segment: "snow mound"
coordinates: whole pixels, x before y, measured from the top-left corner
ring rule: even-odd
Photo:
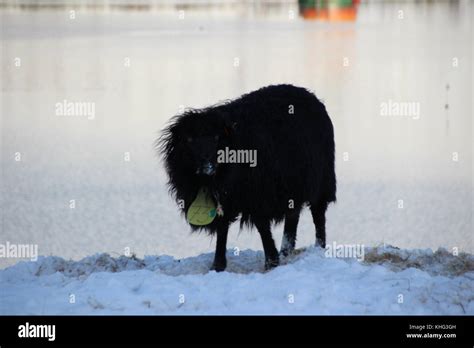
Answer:
[[[209,272],[214,258],[214,254],[210,253],[183,259],[176,259],[170,256],[165,255],[161,256],[146,256],[142,260],[133,255],[129,257],[122,255],[118,257],[114,257],[106,253],[100,253],[95,255],[89,256],[79,261],[69,260],[54,256],[44,257],[39,257],[37,262],[22,262],[13,267],[6,273],[24,272],[36,276],[42,276],[54,274],[58,272],[67,277],[84,277],[96,272],[108,272],[113,273],[138,270],[147,270],[171,276],[198,274],[204,274]],[[228,253],[228,265],[227,272],[244,274],[254,272],[263,272],[264,255],[263,252],[255,252],[248,250],[236,255],[232,253]]]
[[[98,254],[74,261],[51,256],[39,258],[37,262],[22,262],[1,271],[0,314],[241,314],[474,314],[474,277],[473,256],[468,254],[454,256],[442,248],[435,252],[428,250],[402,250],[392,247],[367,248],[363,263],[351,258],[343,259],[326,257],[323,249],[311,247],[281,261],[282,265],[268,272],[263,271],[264,256],[261,251],[244,250],[237,254],[228,250],[228,271],[220,273],[209,271],[213,258],[211,253],[179,260],[169,256],[147,256],[143,259],[122,256],[114,257],[107,254]]]
[[[48,275],[58,272],[70,277],[86,276],[96,272],[120,272],[144,269],[172,276],[209,273],[214,254],[210,253],[184,259],[176,259],[170,256],[147,256],[142,260],[133,255],[129,257],[122,255],[115,258],[106,253],[100,253],[83,259],[79,261],[65,260],[59,257],[42,257],[28,271],[37,276]],[[457,257],[442,247],[434,252],[430,249],[403,250],[389,245],[382,247],[366,248],[364,259],[365,264],[375,264],[384,265],[396,272],[409,268],[416,268],[427,272],[432,275],[441,275],[449,277],[457,276],[470,272],[474,272],[474,255],[460,252]],[[229,266],[226,271],[232,273],[240,273],[245,274],[255,272],[264,273],[262,265],[264,261],[264,253],[247,250],[236,255],[232,253],[228,254]],[[298,249],[293,255],[282,260],[283,265],[296,261],[307,253],[321,253],[321,250],[315,249]]]
[[[450,277],[458,276],[470,272],[474,272],[474,255],[461,252],[456,256],[445,249],[441,248],[434,252],[430,249],[420,250],[421,249],[409,250],[404,250],[391,246],[381,247],[370,248],[366,251],[364,261],[367,263],[374,263],[386,265],[391,269],[395,271],[400,271],[409,268],[415,268],[423,270],[432,275],[442,275]]]

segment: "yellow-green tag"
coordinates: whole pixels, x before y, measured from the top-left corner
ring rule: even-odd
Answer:
[[[202,226],[210,224],[214,219],[216,215],[216,206],[214,201],[205,188],[201,188],[198,193],[195,199],[189,208],[186,216],[187,220],[190,224],[198,226]]]

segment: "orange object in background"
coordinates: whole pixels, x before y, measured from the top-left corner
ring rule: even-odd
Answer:
[[[352,6],[354,7],[338,8],[329,8],[329,13],[328,20],[333,21],[355,21],[357,12],[356,7],[357,6]]]
[[[344,21],[355,21],[357,14],[357,6],[360,2],[360,0],[324,0],[320,1],[316,0],[299,0],[300,15],[305,19],[311,20]]]
[[[326,9],[306,8],[308,9],[303,9],[302,16],[304,19],[317,20],[328,20],[329,16],[329,11]]]

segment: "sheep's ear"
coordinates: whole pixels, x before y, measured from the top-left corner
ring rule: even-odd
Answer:
[[[234,122],[233,123],[229,125],[225,125],[224,128],[224,132],[226,136],[229,136],[233,134],[236,128],[237,124],[238,123]]]

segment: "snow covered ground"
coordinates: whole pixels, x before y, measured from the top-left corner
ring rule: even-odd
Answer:
[[[457,257],[445,250],[402,250],[391,247],[366,248],[363,262],[353,258],[329,258],[321,248],[309,248],[283,261],[281,266],[269,272],[263,272],[263,252],[248,250],[237,252],[228,249],[228,270],[220,274],[209,270],[213,257],[212,253],[178,260],[168,256],[148,256],[143,259],[122,256],[115,258],[105,254],[99,254],[76,261],[68,261],[58,257],[41,257],[35,262],[22,262],[0,271],[0,314],[167,314],[382,314],[474,314],[474,256],[462,253]]]

